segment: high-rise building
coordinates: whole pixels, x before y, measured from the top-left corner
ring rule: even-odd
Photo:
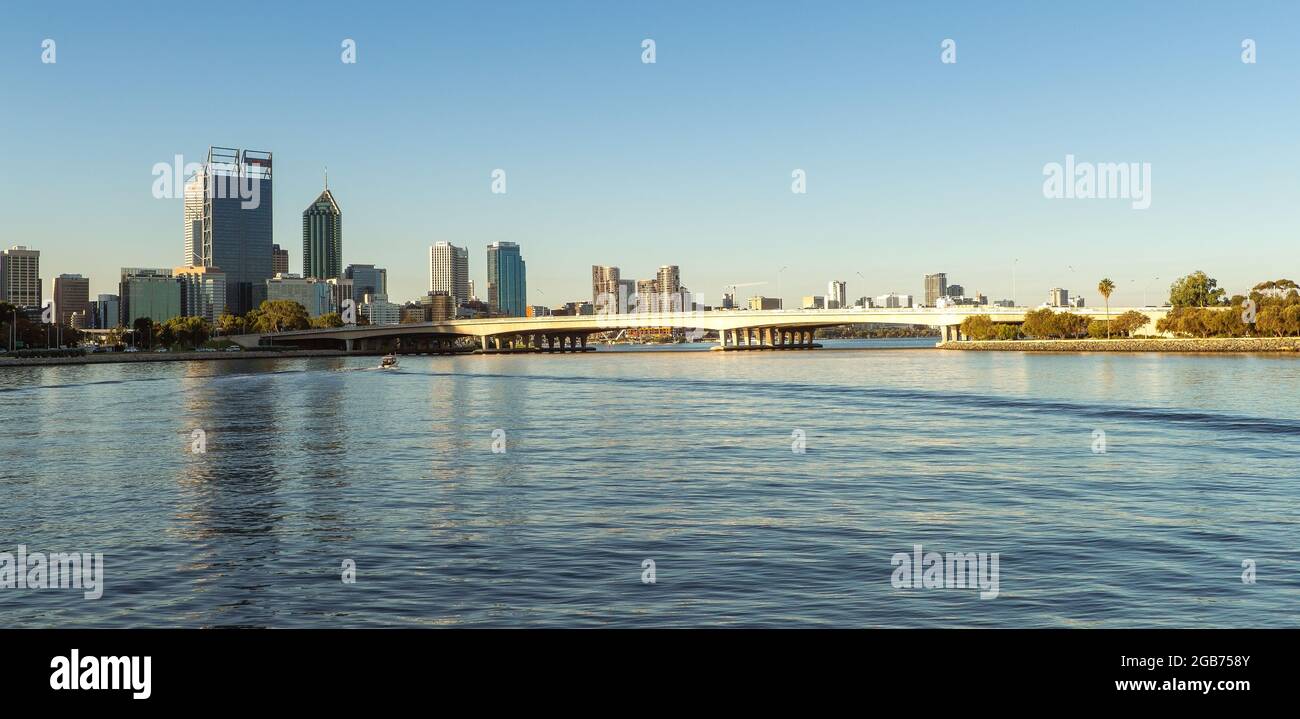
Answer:
[[[334,285],[328,281],[316,278],[307,278],[291,274],[281,274],[266,281],[266,300],[288,300],[296,302],[304,307],[311,318],[338,311],[335,299]]]
[[[72,326],[72,316],[76,313],[86,314],[89,309],[89,280],[79,274],[61,274],[53,280],[52,299],[54,303],[54,315],[58,324]]]
[[[592,265],[592,303],[598,313],[602,314],[618,312],[620,293],[622,285],[619,267]]]
[[[925,276],[925,306],[930,307],[935,307],[939,297],[947,296],[947,284],[946,273],[938,273]]]
[[[18,307],[40,307],[42,303],[42,284],[40,279],[39,266],[40,251],[30,249],[24,246],[13,246],[8,250],[0,251],[0,299]]]
[[[1069,306],[1069,298],[1067,289],[1057,288],[1052,288],[1049,292],[1049,296],[1048,305],[1056,307],[1065,307]]]
[[[343,238],[341,209],[326,184],[325,189],[302,214],[303,250],[303,277],[324,280],[338,278],[342,273],[342,250]]]
[[[468,249],[456,246],[448,242],[438,242],[429,247],[429,291],[446,293],[458,305],[468,302],[472,295],[472,284],[469,278]]]
[[[220,268],[203,266],[182,266],[174,269],[172,275],[176,277],[181,287],[181,315],[188,317],[201,317],[214,324],[226,309],[226,275]]]
[[[522,258],[519,246],[512,242],[496,242],[487,246],[487,262],[488,300],[492,312],[503,316],[520,317],[525,316],[526,295],[526,264]]]
[[[677,294],[682,290],[680,282],[679,268],[675,265],[665,265],[659,267],[656,277],[658,284],[658,292],[665,294]]]
[[[273,274],[289,274],[289,254],[287,250],[282,248],[277,244],[272,244],[272,268]]]
[[[377,268],[371,264],[353,264],[346,267],[343,278],[351,281],[351,297],[359,306],[362,302],[366,294],[387,296],[387,274],[385,268]]]
[[[802,309],[825,309],[827,298],[823,296],[804,296],[802,299]]]
[[[130,328],[136,319],[147,318],[159,323],[181,316],[183,311],[181,283],[172,275],[172,270],[161,268],[121,268],[119,287],[119,310],[118,325]]]
[[[635,308],[638,313],[661,311],[661,293],[658,279],[635,280]]]
[[[964,286],[957,284],[951,284],[946,287],[945,296],[956,298],[964,297]]]
[[[210,147],[206,162],[198,174],[203,204],[198,258],[190,264],[221,268],[226,276],[226,307],[233,314],[245,314],[265,299],[266,281],[272,277],[273,198],[272,157],[270,152]]]
[[[826,308],[831,309],[846,308],[847,304],[846,283],[842,281],[830,281],[828,284],[828,292],[826,298]]]
[[[184,230],[184,251],[183,264],[187,266],[202,266],[203,234],[203,223],[206,186],[206,173],[201,170],[186,180],[184,187],[184,208],[183,212]]]
[[[94,304],[94,317],[93,326],[98,329],[111,329],[117,327],[119,322],[119,296],[112,294],[99,294]]]

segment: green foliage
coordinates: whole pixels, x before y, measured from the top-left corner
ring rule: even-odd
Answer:
[[[217,324],[218,328],[222,335],[243,334],[247,333],[247,324],[244,317],[232,314],[227,311],[218,317]]]
[[[1197,271],[1180,278],[1171,284],[1169,302],[1172,307],[1200,307],[1223,306],[1225,302],[1225,290],[1217,286],[1217,280],[1211,278],[1202,271]]]
[[[1135,310],[1131,310],[1121,315],[1113,320],[1111,330],[1116,333],[1122,335],[1131,336],[1138,330],[1150,322],[1150,318],[1144,313]]]
[[[212,328],[205,318],[199,317],[177,317],[169,320],[161,325],[158,335],[159,343],[169,347],[179,345],[186,348],[196,348],[206,343],[212,333]]]
[[[312,324],[305,306],[291,300],[268,300],[262,302],[260,306],[250,311],[245,318],[246,326],[249,331],[264,333],[309,329]]]
[[[333,328],[342,327],[343,323],[341,317],[338,313],[331,312],[320,316],[311,320],[310,323],[311,328]]]
[[[1172,309],[1167,316],[1157,322],[1156,327],[1158,331],[1171,333],[1176,336],[1201,338],[1216,337],[1239,337],[1248,335],[1251,327],[1242,321],[1242,311],[1238,308],[1208,308],[1183,306]]]
[[[1068,339],[1081,337],[1088,334],[1089,318],[1068,312],[1055,312],[1050,307],[1027,312],[1020,330],[1027,336],[1042,339]]]

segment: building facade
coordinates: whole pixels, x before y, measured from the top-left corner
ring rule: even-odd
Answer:
[[[1048,305],[1056,307],[1066,307],[1070,306],[1068,291],[1062,288],[1052,288],[1049,293]]]
[[[183,315],[181,284],[172,274],[172,270],[163,268],[122,268],[119,283],[119,310],[118,325],[130,328],[136,319],[148,318],[157,324]]]
[[[925,288],[924,302],[926,307],[935,307],[939,297],[947,296],[947,284],[946,273],[936,273],[924,276]]]
[[[780,298],[776,298],[760,296],[754,296],[749,298],[748,303],[749,310],[773,310],[782,309],[782,302]]]
[[[342,250],[343,238],[341,209],[327,186],[323,191],[302,214],[303,258],[302,277],[326,280],[342,276]]]
[[[289,254],[287,250],[282,248],[277,244],[272,244],[272,270],[273,274],[289,274]]]
[[[25,246],[13,246],[8,250],[0,251],[0,299],[18,307],[41,307],[43,294],[39,268],[40,251],[30,249]]]
[[[182,316],[191,317],[201,317],[214,324],[226,309],[226,275],[220,268],[201,266],[183,266],[173,269],[173,276],[177,278],[181,288],[181,308]]]
[[[592,265],[592,303],[596,309],[597,313],[605,314],[619,312],[618,308],[626,302],[619,302],[621,288],[624,286],[621,281],[619,268],[614,266],[606,266]]]
[[[469,264],[468,249],[456,246],[448,242],[438,242],[429,247],[429,291],[446,293],[458,305],[468,302],[472,295],[472,289],[469,277]]]
[[[826,308],[833,309],[845,308],[848,306],[847,299],[847,287],[845,281],[833,281],[828,282],[828,292],[826,298]]]
[[[99,294],[93,304],[93,327],[97,329],[111,329],[117,327],[119,322],[119,296],[114,294]]]
[[[365,294],[360,306],[362,314],[366,317],[372,325],[395,325],[401,322],[402,306],[388,301],[386,294]]]
[[[526,297],[526,265],[521,255],[519,246],[512,242],[496,242],[487,246],[487,262],[488,300],[492,312],[502,316],[521,317],[525,316]]]
[[[52,298],[54,305],[54,315],[58,323],[67,326],[73,326],[73,315],[79,313],[84,317],[88,314],[90,306],[89,293],[89,280],[79,274],[61,274],[53,280]]]
[[[351,297],[359,306],[364,300],[366,294],[387,296],[387,273],[385,268],[378,268],[373,265],[354,264],[348,265],[344,272],[344,279],[351,282]]]
[[[338,311],[335,296],[334,285],[328,281],[315,278],[306,278],[293,274],[282,274],[267,280],[265,293],[268,301],[287,300],[296,302],[304,307],[311,318]]]
[[[198,259],[189,264],[221,268],[226,276],[226,304],[230,313],[243,315],[266,299],[266,281],[274,276],[272,271],[273,205],[272,158],[270,152],[209,147],[207,162],[197,176],[202,184],[201,198],[203,204]]]

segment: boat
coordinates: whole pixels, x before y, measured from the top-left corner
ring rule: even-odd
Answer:
[[[396,355],[391,353],[384,356],[381,361],[379,368],[383,369],[388,368],[398,368],[398,361]]]

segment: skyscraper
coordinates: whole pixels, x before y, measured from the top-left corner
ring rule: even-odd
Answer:
[[[937,273],[925,276],[925,306],[930,307],[935,307],[937,303],[938,298],[946,296],[947,286],[946,273]]]
[[[0,251],[0,299],[18,307],[38,307],[42,305],[42,284],[40,279],[39,266],[40,251],[30,249],[24,246],[13,246],[8,250]]]
[[[272,277],[273,195],[271,152],[210,147],[206,163],[198,174],[202,187],[201,240],[196,265],[221,268],[226,276],[226,309],[235,314],[244,314],[265,300],[266,280]],[[124,307],[127,299],[122,297]]]
[[[324,280],[338,278],[342,273],[342,215],[338,204],[326,184],[325,189],[303,213],[303,277]]]
[[[619,268],[614,266],[604,266],[592,265],[592,303],[595,308],[596,313],[613,313],[617,311],[621,281]]]
[[[205,201],[206,175],[202,170],[189,177],[184,186],[184,253],[183,264],[187,266],[202,266],[203,222]]]
[[[656,278],[658,282],[658,291],[662,294],[675,294],[681,291],[679,267],[675,265],[665,265],[659,267]]]
[[[842,281],[830,281],[828,284],[828,292],[826,298],[826,308],[830,309],[845,308],[847,307],[846,283]]]
[[[289,274],[289,255],[287,249],[283,249],[277,244],[272,244],[272,268],[273,274]]]
[[[438,242],[429,247],[429,291],[447,293],[458,306],[468,301],[471,296],[468,262],[468,249],[456,246],[448,242]]]
[[[487,264],[488,298],[491,311],[506,316],[521,317],[525,316],[526,295],[526,267],[518,245],[512,242],[496,242],[487,246]]]
[[[55,316],[57,323],[68,326],[72,326],[72,314],[77,313],[87,314],[89,310],[89,280],[79,274],[62,274],[54,279],[52,295]]]

